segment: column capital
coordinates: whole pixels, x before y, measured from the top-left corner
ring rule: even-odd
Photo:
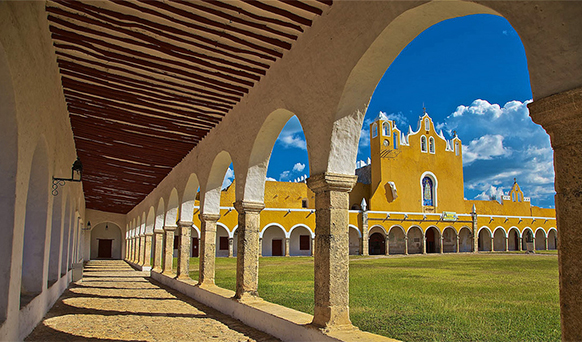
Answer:
[[[179,220],[181,221],[177,221],[177,227],[191,227],[193,226],[193,222],[191,221],[187,221]]]
[[[161,234],[164,233],[164,229],[162,228],[156,228],[152,231],[155,233]]]
[[[216,222],[219,220],[220,216],[220,214],[201,213],[199,216],[200,220],[203,221],[207,222],[212,221]]]
[[[260,213],[265,207],[264,203],[262,202],[246,201],[242,200],[244,201],[237,201],[233,203],[235,208],[236,209],[238,213]]]
[[[149,237],[153,236],[153,232],[147,232],[143,235],[147,237],[149,236]]]
[[[163,228],[164,231],[175,231],[177,228],[177,226],[173,225],[165,225]]]
[[[307,179],[307,185],[313,192],[318,193],[326,191],[336,191],[347,192],[351,191],[357,180],[357,176],[353,175],[337,174],[328,172],[312,176]]]
[[[531,117],[534,122],[541,125],[550,135],[553,148],[581,143],[578,129],[582,123],[582,87],[581,87],[545,97],[541,99],[537,99],[528,105]]]

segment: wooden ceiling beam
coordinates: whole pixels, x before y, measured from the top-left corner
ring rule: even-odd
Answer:
[[[176,41],[207,51],[219,54],[264,68],[268,68],[269,65],[244,56],[242,55],[253,56],[262,59],[272,61],[276,61],[275,57],[250,50],[243,49],[219,42],[200,35],[196,34],[191,30],[183,30],[174,26],[166,25],[136,16],[117,12],[83,3],[76,1],[59,1],[58,4],[70,8],[101,18],[110,22],[115,18],[113,22],[120,26],[127,27],[136,28],[145,32],[149,32]]]
[[[68,69],[83,73],[93,70],[101,74],[105,74],[109,77],[115,77],[122,78],[127,81],[137,82],[141,84],[145,84],[153,88],[165,88],[169,90],[176,91],[192,96],[233,105],[240,101],[240,97],[222,94],[202,88],[192,86],[182,83],[177,83],[167,79],[160,79],[151,74],[147,74],[120,67],[109,63],[103,63],[97,60],[91,60],[61,51],[60,49],[75,51],[88,55],[94,58],[98,58],[97,54],[93,54],[75,46],[56,43],[55,46],[57,56],[67,57],[71,60],[57,58],[57,61],[62,69]],[[134,78],[120,75],[120,73],[124,73],[136,77]],[[91,65],[91,67],[79,64],[81,62]],[[110,73],[109,71],[118,71],[114,74]]]

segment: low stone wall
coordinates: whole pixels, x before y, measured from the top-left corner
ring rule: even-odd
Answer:
[[[71,272],[70,270],[50,287],[42,292],[28,303],[24,308],[20,309],[19,315],[18,332],[19,340],[23,340],[29,335],[39,322],[41,322],[44,316],[67,288],[71,280]],[[9,327],[2,327],[0,330],[2,330]]]
[[[259,299],[251,301],[240,302],[233,299],[235,292],[215,286],[200,288],[194,280],[178,280],[156,272],[151,272],[151,278],[221,312],[239,320],[247,325],[260,330],[285,341],[397,341],[388,338],[355,329],[347,331],[339,331],[325,332],[309,325],[313,318],[311,315]]]

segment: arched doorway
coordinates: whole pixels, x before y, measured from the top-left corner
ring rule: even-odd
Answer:
[[[503,228],[497,228],[494,233],[494,243],[493,250],[496,251],[505,251],[505,241],[506,237],[505,236],[505,232]]]
[[[293,228],[290,234],[289,249],[289,256],[309,256],[311,253],[311,239],[312,235],[310,230],[305,226],[298,226]],[[351,234],[351,228],[350,231]]]
[[[554,229],[550,229],[550,230],[548,233],[548,238],[547,236],[548,242],[548,250],[553,250],[557,249],[557,237],[556,230]]]
[[[229,234],[226,226],[222,224],[217,224],[216,229],[216,257],[229,257]]]
[[[275,225],[269,225],[264,231],[262,235],[262,256],[285,256],[285,233],[282,227]]]
[[[117,225],[111,222],[103,222],[94,226],[91,230],[91,240],[90,255],[91,259],[121,259],[122,255],[121,254],[122,239],[121,230]]]
[[[438,230],[434,227],[429,227],[426,232],[425,237],[426,235],[426,252],[429,253],[439,253],[440,251],[440,234]]]
[[[462,227],[460,231],[459,232],[459,252],[472,252],[473,250],[473,241],[471,235],[472,235],[470,229],[466,227]]]
[[[491,251],[491,234],[490,230],[486,228],[482,228],[479,233],[478,238],[478,251]]]
[[[534,236],[532,231],[528,228],[527,228],[523,231],[522,236],[522,250],[525,251],[533,251],[534,249],[533,243],[534,241],[533,236]]]
[[[406,247],[405,236],[403,228],[399,226],[395,226],[390,229],[389,234],[389,254],[406,254]]]
[[[519,250],[519,233],[517,229],[515,228],[511,228],[508,234],[508,250],[511,251],[515,251]]]
[[[443,234],[443,252],[446,253],[453,253],[457,252],[457,235],[455,229],[452,227],[448,227],[444,229]]]
[[[369,254],[372,255],[385,255],[386,249],[385,243],[385,239],[384,235],[378,232],[377,232],[370,235],[369,242]]]
[[[418,227],[414,226],[409,228],[407,233],[408,239],[408,254],[422,254],[424,246],[423,239],[423,235],[421,229]]]

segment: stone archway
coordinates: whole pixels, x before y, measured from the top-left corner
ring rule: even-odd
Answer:
[[[103,222],[94,226],[91,230],[90,255],[91,259],[122,259],[122,238],[121,229],[115,223],[109,222]]]
[[[440,248],[441,242],[440,233],[436,227],[429,227],[426,231],[425,235],[426,247],[426,253],[438,253],[440,252]]]
[[[462,227],[459,232],[459,252],[472,252],[473,250],[473,241],[471,235],[472,235],[470,229],[466,227]]]
[[[399,226],[395,226],[390,229],[389,234],[389,254],[406,254],[406,244],[404,230]]]
[[[508,234],[508,244],[507,242],[508,247],[508,251],[518,251],[519,249],[519,233],[517,229],[515,228],[511,228]]]
[[[458,252],[457,249],[457,234],[454,228],[452,227],[448,227],[444,229],[443,234],[443,252],[446,253],[453,253]]]
[[[482,228],[479,232],[478,237],[478,250],[481,251],[490,251],[492,250],[491,239],[491,234],[490,230],[486,228]]]
[[[547,236],[548,244],[548,250],[553,250],[557,249],[557,237],[556,230],[554,229],[550,229],[550,230],[548,233],[548,238]]]
[[[378,232],[371,234],[369,238],[369,255],[385,255],[386,250],[385,239],[384,235]]]
[[[289,235],[289,256],[307,256],[311,255],[311,243],[312,235],[310,230],[305,226],[298,226],[293,228]],[[351,228],[350,231],[351,234]]]
[[[418,226],[410,227],[407,233],[408,241],[408,254],[422,254],[424,246],[423,239],[423,235],[421,230]]]
[[[493,247],[493,251],[505,251],[506,241],[505,230],[502,228],[497,228],[494,233],[494,236],[493,241],[494,239]]]
[[[262,256],[285,256],[285,251],[284,249],[285,245],[285,233],[282,227],[275,225],[270,225],[263,231],[262,238]]]

